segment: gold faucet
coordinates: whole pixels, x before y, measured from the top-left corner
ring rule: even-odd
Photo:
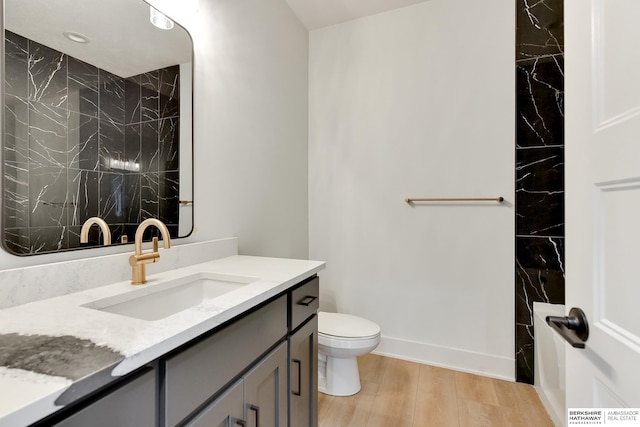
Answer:
[[[102,232],[103,238],[103,245],[106,246],[111,245],[111,233],[108,224],[102,219],[98,217],[91,217],[85,221],[82,227],[80,235],[80,243],[87,243],[89,230],[93,224],[97,224],[100,228]]]
[[[129,263],[132,267],[132,280],[131,284],[136,285],[146,283],[146,264],[158,262],[160,255],[158,252],[158,238],[153,236],[153,252],[144,254],[142,252],[142,242],[144,232],[148,226],[153,225],[157,227],[161,232],[165,249],[170,249],[170,236],[166,225],[159,220],[154,218],[149,218],[140,223],[135,234],[135,254],[130,256]]]

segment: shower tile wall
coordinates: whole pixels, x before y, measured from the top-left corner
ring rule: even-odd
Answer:
[[[564,304],[564,149],[563,0],[544,0],[533,2],[525,0],[516,0],[517,10],[516,54],[517,86],[516,186],[516,378],[518,382],[533,383],[534,378],[533,365],[534,350],[533,321],[533,305],[535,301]]]
[[[5,180],[4,199],[5,237],[15,253],[36,253],[79,246],[79,233],[84,220],[97,215],[109,222],[114,242],[126,233],[131,242],[137,223],[149,217],[159,218],[167,224],[173,237],[177,235],[178,209],[179,66],[174,66],[126,78],[117,76],[8,31],[5,35],[6,61],[5,140],[4,144]],[[97,227],[93,227],[91,239],[97,244],[98,234]]]

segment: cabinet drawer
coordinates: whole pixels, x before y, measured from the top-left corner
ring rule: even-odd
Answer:
[[[319,307],[319,278],[315,276],[315,278],[296,289],[291,292],[291,330],[295,329],[309,317],[316,313]]]
[[[287,300],[285,295],[235,322],[209,337],[167,360],[166,365],[166,420],[168,426],[174,426],[182,420],[222,388],[287,334]]]

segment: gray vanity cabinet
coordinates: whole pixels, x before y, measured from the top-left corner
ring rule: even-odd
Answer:
[[[244,411],[244,385],[242,379],[232,386],[221,396],[204,409],[199,416],[186,426],[190,427],[246,427]]]
[[[317,333],[318,319],[317,315],[319,296],[319,278],[315,278],[291,292],[290,305],[291,319],[290,328],[292,332],[289,337],[289,389],[290,427],[317,427],[318,422],[317,413],[318,393],[317,388],[318,366],[317,368],[318,342]]]
[[[247,419],[247,426],[256,427],[288,427],[287,398],[287,343],[283,342],[272,352],[248,372],[244,377],[245,385],[245,407]]]
[[[184,419],[191,416],[203,404],[220,392],[235,379],[257,361],[275,345],[287,337],[287,296],[281,297],[245,316],[169,358],[165,362],[165,398],[164,413],[167,427],[179,425]]]
[[[111,427],[115,426],[124,427],[156,426],[156,390],[155,371],[151,370],[134,379],[95,402],[82,409],[55,425],[55,427]]]
[[[187,427],[225,427],[229,426],[264,427],[287,427],[287,383],[286,379],[287,359],[287,343],[283,342],[256,364],[239,380],[198,414],[195,419],[187,424]]]
[[[233,319],[154,361],[154,369],[132,375],[119,386],[101,393],[100,397],[79,409],[71,408],[54,417],[65,419],[56,424],[46,419],[39,422],[37,426],[76,427],[278,427],[317,427],[317,320],[319,280],[315,276],[282,293],[245,314]]]

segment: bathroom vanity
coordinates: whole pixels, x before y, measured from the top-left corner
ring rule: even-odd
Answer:
[[[29,336],[45,336],[60,340],[79,339],[89,342],[76,356],[72,347],[64,357],[68,364],[84,365],[95,351],[110,351],[109,357],[101,356],[89,374],[70,379],[46,392],[39,390],[48,377],[37,371],[48,369],[57,382],[56,369],[66,370],[50,362],[48,368],[38,367],[35,372],[23,374],[30,367],[0,366],[0,388],[5,389],[17,380],[28,395],[29,383],[33,381],[32,396],[21,396],[14,408],[0,407],[0,426],[36,425],[74,426],[290,426],[317,426],[317,319],[319,280],[315,274],[325,266],[322,262],[255,257],[233,256],[151,276],[147,285],[135,286],[119,283],[7,309],[0,311],[0,336],[19,340]],[[182,296],[175,296],[175,288],[187,286],[184,278],[213,277],[242,282],[224,293],[173,313],[144,312],[129,308],[133,302],[154,307],[153,299],[170,289],[173,306],[180,306]]]

